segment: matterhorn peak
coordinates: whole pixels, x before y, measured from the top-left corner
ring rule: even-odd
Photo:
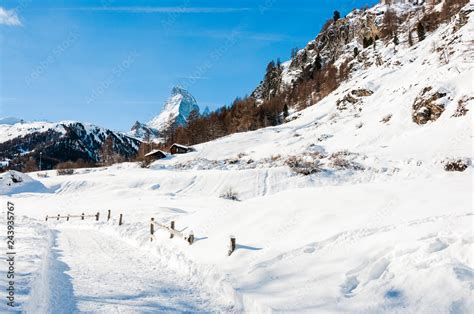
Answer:
[[[188,91],[182,87],[176,86],[171,89],[171,96],[166,101],[160,114],[152,119],[146,124],[146,128],[155,131],[151,133],[159,134],[169,128],[174,124],[178,126],[186,125],[188,117],[193,110],[199,112],[200,109],[194,96]],[[134,132],[134,128],[136,129],[137,124],[135,124],[132,132],[134,136],[139,137],[144,132]],[[143,125],[141,125],[141,129],[143,129]]]

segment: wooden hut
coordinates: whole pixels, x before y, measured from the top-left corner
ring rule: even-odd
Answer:
[[[170,153],[173,154],[182,154],[190,152],[195,151],[194,148],[190,147],[175,143],[170,148]]]
[[[145,160],[150,161],[158,160],[166,157],[166,155],[163,151],[159,150],[153,150],[145,155]]]

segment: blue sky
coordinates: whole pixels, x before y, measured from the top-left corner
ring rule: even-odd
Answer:
[[[28,120],[80,120],[119,130],[128,130],[135,120],[146,122],[159,113],[173,86],[182,85],[195,96],[201,108],[209,106],[211,110],[230,103],[235,97],[249,94],[262,79],[266,65],[272,59],[288,60],[292,47],[303,47],[316,36],[322,25],[336,8],[344,15],[352,9],[374,4],[375,0],[352,0],[299,1],[281,0],[200,1],[186,0],[143,1],[103,0],[93,1],[3,0],[0,5],[0,116],[14,116]]]

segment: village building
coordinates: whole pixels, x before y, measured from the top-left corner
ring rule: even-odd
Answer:
[[[152,161],[162,159],[166,157],[166,155],[163,151],[159,150],[152,150],[152,151],[144,155],[146,161]]]
[[[190,147],[175,143],[170,148],[170,153],[173,154],[182,154],[190,152],[195,151],[195,149],[191,147]]]

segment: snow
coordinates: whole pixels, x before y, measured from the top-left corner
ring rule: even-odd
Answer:
[[[10,171],[0,175],[0,195],[7,195],[11,194],[32,192],[35,193],[42,193],[48,191],[46,187],[40,182],[32,178],[28,175],[15,171]]]
[[[62,122],[56,123],[47,122],[43,121],[37,121],[33,122],[17,123],[12,125],[6,124],[0,124],[0,143],[2,143],[12,139],[36,132],[46,132],[49,130],[53,130],[60,133],[65,134],[64,126],[62,126]]]
[[[47,177],[25,176],[25,181],[43,185],[45,189],[12,190],[1,184],[1,202],[15,202],[20,227],[34,230],[39,236],[26,239],[17,254],[30,262],[17,267],[26,280],[19,281],[19,309],[40,309],[45,311],[140,312],[164,311],[269,312],[275,311],[325,313],[343,312],[360,313],[470,313],[474,305],[472,290],[474,286],[473,230],[472,99],[465,104],[469,110],[465,116],[453,117],[459,100],[472,94],[472,66],[466,56],[472,35],[471,21],[458,32],[452,35],[452,25],[444,26],[413,47],[388,45],[362,51],[371,61],[381,55],[383,64],[358,69],[350,80],[316,105],[306,109],[294,120],[283,125],[228,136],[195,146],[196,151],[156,161],[147,170],[134,163],[124,163],[104,168],[80,169],[72,176],[58,176],[50,170]],[[444,113],[436,120],[420,126],[412,121],[412,105],[422,88],[445,89],[448,94]],[[194,233],[197,241],[192,245],[159,229],[150,242],[150,221],[152,217],[159,223],[168,225],[175,220],[177,230]],[[308,162],[317,161],[321,171],[306,176],[297,174],[286,163],[294,155]],[[357,105],[340,111],[335,103],[352,91],[367,88],[374,94],[358,98]],[[100,213],[100,221],[73,219],[44,221],[44,215],[82,214]],[[468,160],[465,172],[444,171],[444,161],[452,158]],[[432,45],[442,46],[449,40],[453,52],[446,64]],[[345,169],[336,166],[332,155],[359,166]],[[229,187],[236,191],[240,202],[219,197]],[[227,253],[230,234],[236,236],[237,248],[229,257]],[[118,227],[118,214],[123,214],[124,224]],[[106,221],[107,209],[112,211],[112,220]]]
[[[160,150],[156,149],[154,150],[153,150],[150,152],[146,154],[145,153],[145,157],[151,156],[159,152],[166,156],[166,153]]]

